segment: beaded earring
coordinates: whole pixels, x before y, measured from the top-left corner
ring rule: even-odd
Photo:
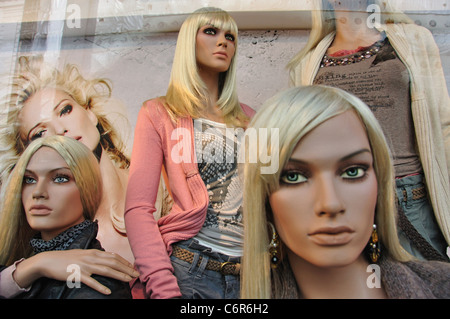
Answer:
[[[369,244],[369,256],[373,263],[377,262],[380,257],[381,253],[380,248],[376,224],[373,224],[373,229],[371,237]]]
[[[270,243],[269,244],[269,249],[271,268],[275,270],[278,266],[281,260],[281,247],[279,239],[279,237],[274,226],[271,222],[267,222],[271,228],[272,232],[272,238]]]

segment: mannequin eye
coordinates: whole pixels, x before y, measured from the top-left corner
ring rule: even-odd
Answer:
[[[44,135],[46,131],[47,130],[41,130],[33,134],[32,135],[30,139],[30,141],[34,141],[35,139],[42,138]]]
[[[54,181],[56,183],[66,183],[70,181],[70,177],[66,176],[67,175],[63,175],[57,174],[59,175],[55,176]]]
[[[366,173],[367,169],[367,168],[362,167],[358,167],[354,166],[356,167],[351,167],[346,169],[341,175],[344,179],[356,179],[364,177]]]
[[[281,182],[285,184],[297,184],[302,183],[307,181],[307,177],[306,177],[302,174],[298,172],[292,171],[288,171],[284,173],[283,173],[280,178]]]
[[[217,32],[216,29],[212,28],[207,28],[202,31],[206,34],[212,35],[216,35]]]
[[[66,105],[62,108],[60,112],[60,116],[64,116],[63,115],[71,113],[72,109],[73,109],[72,105],[68,104]]]
[[[227,33],[225,36],[226,39],[233,42],[235,41],[235,36],[233,34]]]
[[[23,181],[24,184],[35,184],[36,182],[36,180],[32,177],[28,176],[24,176]]]

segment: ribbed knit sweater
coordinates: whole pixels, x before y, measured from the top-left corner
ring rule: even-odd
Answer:
[[[385,256],[377,262],[381,285],[371,289],[383,289],[388,299],[446,299],[450,298],[450,263],[434,261],[430,261],[414,260],[406,262],[398,262],[387,256]],[[282,299],[303,299],[302,293],[298,288],[296,280],[288,262],[281,265],[283,273],[279,282],[278,292],[273,291],[273,298]]]
[[[432,299],[436,298],[441,299],[446,299],[450,298],[450,263],[431,261],[412,261],[403,263],[397,262],[387,258],[380,263],[380,268],[382,285],[389,299]]]

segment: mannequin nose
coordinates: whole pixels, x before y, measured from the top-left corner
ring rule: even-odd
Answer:
[[[32,193],[32,198],[35,199],[44,199],[48,198],[47,190],[45,188],[43,184],[44,183],[37,182],[34,189]]]
[[[227,48],[228,45],[226,37],[223,35],[219,35],[218,44],[217,44],[219,47],[222,46],[226,48]]]
[[[338,187],[334,184],[332,180],[328,180],[324,178],[318,182],[316,193],[316,207],[315,211],[318,216],[328,216],[333,217],[338,214],[345,212],[345,208],[340,196]]]

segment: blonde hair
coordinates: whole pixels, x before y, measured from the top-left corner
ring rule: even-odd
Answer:
[[[185,20],[180,29],[177,41],[169,86],[166,95],[163,99],[167,109],[171,117],[175,122],[178,117],[190,116],[194,118],[202,117],[206,104],[210,98],[207,93],[206,87],[199,74],[197,65],[196,54],[196,39],[198,30],[205,25],[211,25],[217,28],[231,32],[235,37],[236,52],[227,71],[220,74],[219,83],[219,98],[217,103],[221,110],[226,123],[238,126],[242,126],[248,121],[247,117],[241,109],[236,90],[236,61],[238,37],[238,29],[236,24],[232,17],[225,11],[218,8],[207,7],[196,10]]]
[[[289,265],[281,266],[277,271],[271,272],[268,250],[269,242],[269,232],[267,226],[267,221],[273,219],[268,199],[269,195],[279,188],[279,180],[281,172],[299,141],[320,124],[333,117],[350,110],[357,114],[365,128],[372,151],[378,186],[378,193],[375,217],[381,243],[385,248],[383,253],[388,254],[396,260],[403,261],[409,260],[409,256],[400,245],[397,235],[396,222],[396,213],[393,169],[389,149],[382,131],[378,123],[370,110],[361,100],[339,89],[323,86],[306,86],[293,88],[280,93],[265,103],[252,120],[249,126],[257,129],[264,128],[278,128],[279,140],[279,145],[272,146],[269,142],[272,140],[270,132],[262,141],[247,146],[252,154],[252,147],[258,147],[267,146],[268,154],[278,154],[271,148],[279,146],[278,171],[270,175],[261,174],[261,168],[268,163],[262,164],[258,155],[256,164],[246,161],[244,171],[244,251],[241,284],[241,298],[267,298],[285,296],[290,289],[286,283],[286,276],[283,269],[289,269]]]
[[[37,151],[43,147],[48,147],[53,149],[64,159],[73,175],[80,194],[84,218],[88,220],[93,220],[100,203],[102,196],[102,182],[100,170],[98,162],[93,153],[83,144],[73,139],[62,136],[49,136],[32,141],[19,159],[8,180],[5,186],[4,200],[2,204],[0,219],[0,264],[6,265],[10,265],[15,261],[21,258],[29,257],[31,253],[31,248],[28,242],[36,232],[29,227],[24,210],[21,198],[24,175],[29,162],[32,157]]]
[[[7,99],[7,109],[3,111],[6,121],[0,124],[0,149],[1,155],[0,166],[1,182],[4,183],[19,157],[27,146],[20,138],[20,125],[17,119],[26,101],[37,92],[48,87],[62,90],[69,95],[80,105],[91,110],[97,116],[98,122],[97,128],[100,134],[100,142],[103,148],[120,168],[129,168],[129,158],[124,154],[125,147],[119,135],[103,113],[111,103],[118,103],[111,99],[111,86],[106,79],[87,79],[83,77],[77,67],[71,64],[66,64],[61,72],[44,62],[42,56],[29,57],[21,56],[19,60],[19,70],[13,79],[12,92]]]
[[[287,65],[288,70],[289,69],[292,77],[293,70],[297,66],[307,53],[314,49],[324,37],[331,33],[336,31],[335,18],[334,10],[327,0],[313,0],[312,23],[311,31],[306,45],[295,55]],[[377,5],[380,9],[381,24],[396,23],[412,23],[412,20],[400,11],[395,9],[389,0],[367,0],[368,5],[373,4]]]

